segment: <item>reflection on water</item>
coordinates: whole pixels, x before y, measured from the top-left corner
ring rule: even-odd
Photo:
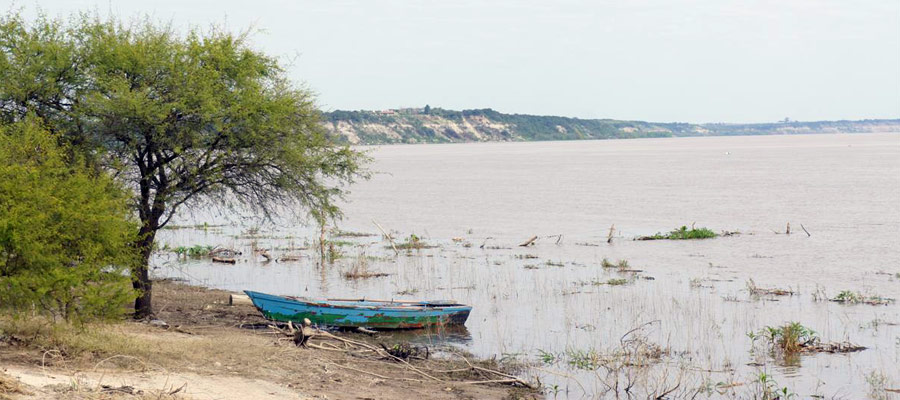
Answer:
[[[391,338],[435,345],[452,343],[480,356],[516,357],[540,365],[532,372],[569,395],[604,393],[613,379],[636,379],[644,386],[710,387],[709,396],[747,396],[761,371],[805,398],[815,395],[860,398],[870,391],[865,377],[880,373],[900,388],[900,305],[846,305],[826,300],[843,290],[900,299],[900,135],[869,134],[628,140],[622,141],[393,146],[372,149],[379,174],[354,188],[341,230],[377,234],[372,219],[391,231],[400,243],[412,233],[436,248],[394,253],[380,236],[331,236],[341,257],[321,267],[317,254],[307,249],[319,236],[316,228],[284,223],[167,230],[160,237],[161,244],[174,246],[217,245],[243,250],[237,265],[213,264],[203,259],[182,259],[163,251],[154,258],[155,276],[183,277],[193,283],[236,291],[245,289],[294,296],[414,299],[453,299],[474,306],[464,332],[390,332]],[[803,355],[787,360],[755,351],[747,333],[795,320],[815,330],[825,341],[848,341],[870,347],[859,353]],[[623,353],[622,337],[640,325],[640,339],[661,349],[644,374],[610,368],[609,355]],[[741,231],[740,235],[697,241],[631,241],[635,237],[694,223],[718,231]],[[299,261],[267,262],[253,254],[260,247],[276,257],[301,254]],[[748,288],[751,279],[755,287],[799,292],[795,296],[754,295]],[[627,260],[632,272],[602,267],[602,260]],[[390,274],[381,278],[347,279],[350,270]],[[189,222],[223,223],[222,218],[202,215]],[[540,237],[533,247],[517,246],[535,234]],[[612,244],[605,243],[612,224],[616,231]],[[794,234],[783,234],[789,221]]]

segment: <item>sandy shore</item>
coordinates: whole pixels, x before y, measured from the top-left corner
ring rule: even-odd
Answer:
[[[501,376],[470,367],[461,355],[410,359],[407,363],[380,357],[372,351],[339,341],[310,348],[297,348],[289,337],[267,328],[250,329],[246,326],[264,327],[267,323],[251,305],[228,306],[228,293],[169,282],[158,282],[154,288],[156,317],[167,324],[131,321],[47,331],[49,325],[7,320],[0,327],[0,399],[111,399],[127,398],[158,399],[453,399],[532,398],[536,393],[518,385],[474,383],[487,380],[503,380]],[[339,332],[339,338],[378,346],[391,338]],[[469,359],[473,366],[515,373],[514,367]]]

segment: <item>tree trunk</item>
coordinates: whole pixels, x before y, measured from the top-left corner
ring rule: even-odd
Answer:
[[[149,276],[149,264],[156,231],[148,220],[143,224],[139,234],[139,238],[136,243],[140,256],[139,264],[135,266],[132,274],[133,288],[138,292],[138,296],[135,300],[134,309],[134,319],[144,318],[152,315],[152,282]]]

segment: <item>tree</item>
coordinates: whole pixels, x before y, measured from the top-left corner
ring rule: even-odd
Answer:
[[[431,109],[430,105],[426,104],[426,105],[423,110],[424,114],[429,115],[431,113]]]
[[[213,202],[218,205],[247,207],[268,217],[282,210],[295,210],[300,206],[320,222],[341,215],[335,203],[355,179],[366,176],[364,154],[336,144],[321,125],[312,92],[289,82],[277,60],[251,48],[247,36],[214,30],[205,34],[195,30],[184,35],[146,20],[129,24],[84,15],[68,24],[41,17],[29,25],[17,14],[0,21],[0,118],[7,122],[19,121],[30,111],[48,121],[49,129],[86,155],[97,167],[111,170],[135,191],[134,208],[141,223],[135,245],[142,261],[133,271],[133,287],[141,292],[135,303],[135,317],[152,314],[152,284],[147,271],[156,233],[169,222],[180,208]]]
[[[135,225],[129,215],[126,192],[105,173],[96,174],[84,168],[83,163],[68,159],[53,137],[40,127],[37,117],[30,117],[23,121],[0,128],[0,304],[25,311],[36,305],[38,311],[68,320],[79,320],[118,315],[124,310],[125,303],[134,299],[128,276],[123,273],[136,261],[131,247]]]

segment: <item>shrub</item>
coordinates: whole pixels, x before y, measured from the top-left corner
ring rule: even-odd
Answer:
[[[29,117],[22,121],[0,127],[0,305],[16,313],[33,312],[64,319],[81,321],[121,314],[125,303],[134,299],[129,277],[125,273],[133,259],[134,225],[128,220],[127,195],[107,174],[85,168],[83,160],[73,159],[64,147],[57,145],[56,139],[42,128],[36,118]]]

